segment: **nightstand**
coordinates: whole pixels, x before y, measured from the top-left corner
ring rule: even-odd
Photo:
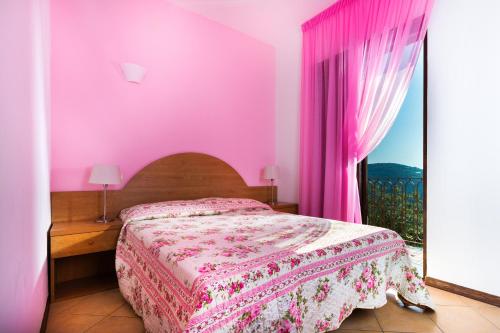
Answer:
[[[114,271],[114,252],[123,223],[120,219],[107,223],[98,223],[93,220],[64,222],[53,223],[50,232],[50,285],[51,301],[72,297],[110,288],[116,285],[116,275]]]
[[[273,205],[270,204],[270,205],[273,210],[285,213],[298,214],[298,204],[294,203],[278,202]]]

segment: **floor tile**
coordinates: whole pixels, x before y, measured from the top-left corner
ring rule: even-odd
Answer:
[[[496,306],[486,303],[482,302],[472,299],[462,296],[458,296],[460,297],[462,302],[468,306],[475,308],[488,307],[494,307]]]
[[[401,303],[392,297],[388,297],[388,303],[383,307],[374,311],[379,324],[384,331],[399,332],[415,332],[442,333],[437,324],[430,319],[429,312],[416,311],[402,306]]]
[[[86,332],[91,333],[140,333],[144,332],[143,322],[140,318],[118,317],[107,317],[107,318],[99,322]]]
[[[343,330],[345,329],[341,329],[337,330],[329,332],[330,333],[379,333],[383,331],[375,330],[353,330],[349,329]]]
[[[122,305],[122,306],[112,313],[111,312],[111,316],[127,317],[131,317],[134,318],[138,317],[134,310],[132,308],[128,303],[126,303]]]
[[[84,315],[73,315],[66,312],[52,315],[49,316],[46,333],[81,333],[94,325],[100,321],[104,318],[104,316]]]
[[[356,309],[342,324],[339,329],[369,330],[381,331],[380,325],[378,323],[373,310]]]
[[[495,327],[490,321],[486,319],[474,310],[473,308],[465,306],[437,306],[436,312],[430,316],[435,323],[445,332],[454,333],[500,333],[500,330]]]
[[[443,305],[447,306],[450,305],[459,306],[463,306],[467,305],[464,300],[464,297],[439,289],[427,286],[428,290],[431,296],[431,298],[435,305]]]
[[[118,289],[107,291],[94,294],[84,297],[82,300],[72,307],[70,312],[73,314],[79,314],[102,315],[108,315],[117,310],[120,306],[124,304],[124,300]]]
[[[475,310],[478,312],[484,317],[492,323],[499,329],[500,329],[500,307],[490,306],[486,305],[478,308]]]
[[[50,313],[53,314],[57,314],[62,313],[68,311],[75,305],[83,299],[83,297],[78,297],[80,298],[74,298],[62,301],[57,301],[50,304]]]
[[[443,333],[500,333],[500,308],[433,288],[429,288],[434,301],[437,305],[437,312],[424,312],[418,309],[414,310],[404,307],[394,294],[388,294],[388,304],[377,310],[365,310],[357,309],[344,322],[339,330],[331,332],[350,333],[379,333],[383,331],[388,332]],[[66,332],[77,333],[89,332],[94,333],[105,332],[136,333],[144,331],[142,319],[138,317],[128,303],[124,301],[118,289],[69,300],[52,303],[50,308],[47,332],[52,333]]]

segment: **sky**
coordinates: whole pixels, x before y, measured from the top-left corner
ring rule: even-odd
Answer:
[[[402,107],[392,127],[386,136],[380,144],[368,157],[368,163],[395,163],[422,168],[423,166],[423,76],[424,72],[423,67],[423,49],[419,57],[412,80],[411,79],[409,90]]]

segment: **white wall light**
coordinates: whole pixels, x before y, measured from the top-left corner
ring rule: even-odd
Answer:
[[[146,71],[147,70],[143,67],[133,63],[121,63],[121,68],[123,72],[125,79],[130,82],[137,83],[141,83],[145,75]]]

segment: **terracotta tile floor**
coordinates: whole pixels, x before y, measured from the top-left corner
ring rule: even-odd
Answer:
[[[351,316],[345,321],[337,332],[352,333],[388,332],[465,333],[500,333],[500,308],[479,302],[470,299],[433,288],[428,288],[437,307],[436,312],[422,312],[418,310],[406,308],[392,295],[388,294],[388,302],[383,308],[372,310],[355,310]],[[143,326],[141,320],[123,299],[119,291],[116,289],[83,297],[72,299],[51,304],[47,332],[79,333],[84,332],[124,333],[143,332]]]

